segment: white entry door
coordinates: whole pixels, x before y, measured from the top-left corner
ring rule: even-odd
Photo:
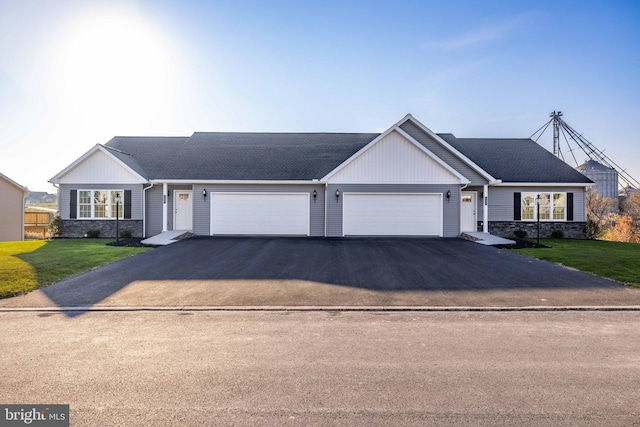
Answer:
[[[461,191],[461,232],[473,232],[477,231],[477,192],[465,191]]]
[[[192,217],[193,213],[192,192],[191,190],[174,190],[174,230],[192,230]]]

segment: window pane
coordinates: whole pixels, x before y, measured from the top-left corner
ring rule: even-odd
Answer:
[[[80,205],[79,213],[79,217],[82,218],[90,218],[91,216],[91,206],[89,205]]]
[[[540,219],[543,220],[547,219],[546,220],[550,219],[551,197],[550,193],[540,193],[540,207],[539,205],[540,213]]]
[[[123,218],[123,210],[124,202],[123,195],[121,191],[111,191],[110,202],[110,218],[116,218],[116,212],[118,212],[119,218]],[[119,208],[116,203],[117,198],[115,197],[119,194],[120,196]]]
[[[521,202],[522,200],[522,207],[521,216],[522,220],[534,220],[534,206],[535,204],[534,193],[522,193]]]
[[[108,209],[107,206],[107,191],[94,191],[94,218],[106,218]]]
[[[555,193],[553,196],[553,220],[565,220],[565,193]]]
[[[91,191],[79,191],[79,203],[84,204],[90,204],[91,202]]]

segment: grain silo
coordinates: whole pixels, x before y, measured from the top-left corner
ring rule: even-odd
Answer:
[[[617,199],[618,195],[618,172],[613,168],[608,167],[594,160],[589,160],[575,168],[594,182],[599,193],[603,197],[608,197]]]

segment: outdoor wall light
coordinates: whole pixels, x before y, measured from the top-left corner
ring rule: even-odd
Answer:
[[[207,196],[207,192],[205,188],[203,188],[202,193],[204,199],[206,200]]]
[[[314,188],[312,195],[313,195],[313,196],[314,201],[317,197],[317,192]]]
[[[339,189],[337,189],[335,195],[336,195],[336,199],[339,199],[340,195],[340,193]]]
[[[447,201],[449,204],[451,196],[451,192],[449,189],[446,194]]]

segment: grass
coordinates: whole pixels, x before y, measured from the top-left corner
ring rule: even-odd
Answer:
[[[5,298],[28,292],[61,280],[65,278],[118,260],[148,250],[148,248],[106,246],[110,240],[100,239],[63,239],[65,240],[0,242],[0,298]]]
[[[513,250],[519,253],[536,258],[560,264],[624,283],[631,286],[640,287],[640,244],[589,240],[551,239],[545,239],[540,242],[550,248],[530,248]]]

